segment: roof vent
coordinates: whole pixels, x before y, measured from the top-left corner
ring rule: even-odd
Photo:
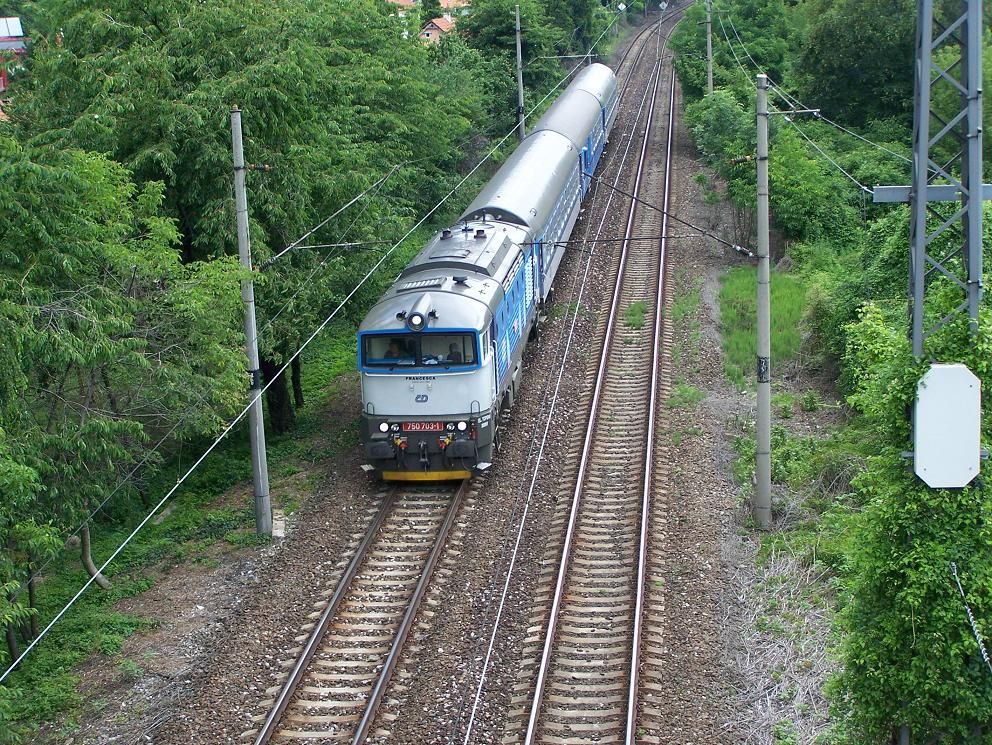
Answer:
[[[447,228],[446,228],[442,230],[441,237],[442,240],[449,239],[451,236],[451,230]]]
[[[485,230],[480,228],[476,230],[475,235],[475,239],[479,240],[480,239],[484,239],[486,236]]]

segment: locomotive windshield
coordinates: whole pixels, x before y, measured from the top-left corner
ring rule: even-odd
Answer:
[[[447,368],[475,365],[477,361],[475,335],[471,333],[428,333],[419,334],[399,333],[366,335],[362,337],[362,362],[367,367],[423,366],[427,367],[440,366]]]

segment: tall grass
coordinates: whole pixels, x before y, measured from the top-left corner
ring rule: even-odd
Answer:
[[[720,302],[721,324],[726,375],[730,381],[742,389],[754,385],[756,363],[756,268],[740,267],[726,272],[721,281]],[[794,357],[800,348],[801,336],[799,325],[805,308],[805,289],[797,277],[773,271],[771,275],[771,346],[772,368]]]

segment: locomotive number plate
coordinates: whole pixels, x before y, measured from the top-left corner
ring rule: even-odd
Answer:
[[[401,429],[405,432],[439,432],[444,430],[444,426],[442,422],[404,422]]]

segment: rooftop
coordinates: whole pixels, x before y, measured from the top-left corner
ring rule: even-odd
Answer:
[[[443,33],[447,33],[454,29],[455,25],[454,21],[446,17],[438,17],[431,20],[424,24],[424,29],[432,25],[438,29]]]
[[[20,19],[17,17],[0,17],[0,38],[19,38],[24,36],[24,34]]]

